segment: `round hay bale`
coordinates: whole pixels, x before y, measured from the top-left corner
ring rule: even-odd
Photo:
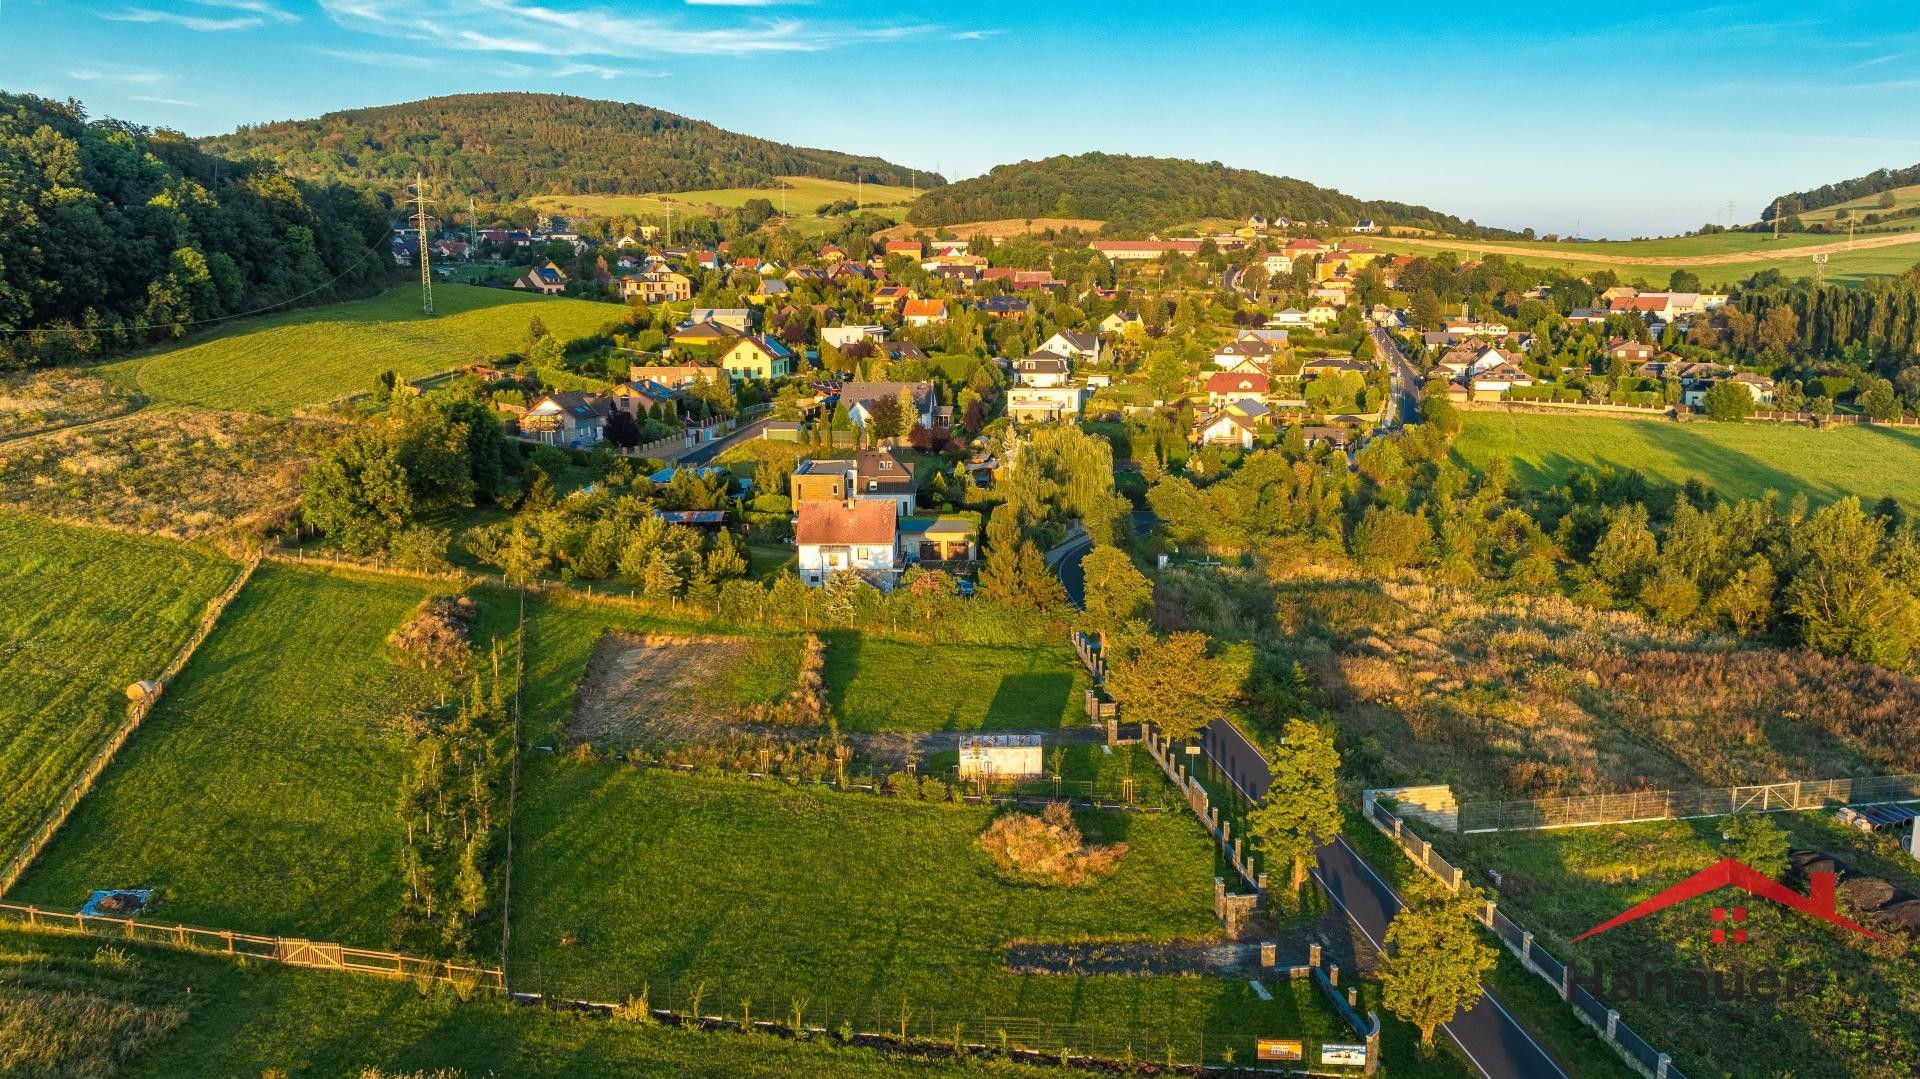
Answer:
[[[160,687],[156,682],[149,680],[140,680],[129,685],[125,692],[129,700],[136,702],[151,700],[159,695]]]

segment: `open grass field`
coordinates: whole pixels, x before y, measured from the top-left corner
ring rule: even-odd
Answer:
[[[656,740],[704,742],[727,732],[732,724],[750,719],[748,710],[777,703],[794,690],[799,680],[801,641],[794,637],[737,637],[733,636],[611,633],[600,636],[574,704],[569,731],[571,738],[601,747],[628,746]]]
[[[618,318],[623,308],[583,300],[536,296],[520,291],[449,285],[434,290],[436,314],[431,319],[420,313],[418,286],[400,286],[374,298],[246,320],[214,335],[106,365],[96,371],[110,382],[158,401],[281,414],[371,390],[378,375],[387,370],[409,380],[521,349],[530,319],[536,316],[560,339],[587,335]]]
[[[0,837],[0,860],[8,858],[126,715],[125,688],[134,681],[157,676],[192,633],[209,600],[230,583],[238,569],[230,561],[202,548],[110,532],[79,529],[0,512],[0,687]]]
[[[1085,674],[1067,645],[1034,648],[960,645],[929,646],[846,633],[827,634],[826,674],[830,703],[844,731],[905,731],[1049,729],[1084,721]]]
[[[1776,242],[1769,233],[1735,233],[1640,240],[1550,244],[1538,241],[1467,241],[1448,238],[1379,238],[1368,241],[1374,246],[1396,253],[1428,254],[1451,250],[1465,260],[1477,259],[1488,253],[1500,253],[1522,264],[1583,274],[1602,269],[1612,269],[1624,283],[1640,282],[1664,288],[1674,269],[1688,269],[1708,287],[1731,285],[1765,269],[1777,269],[1790,278],[1814,276],[1811,254],[1817,250],[1829,253],[1824,279],[1834,282],[1856,281],[1868,276],[1900,274],[1920,263],[1920,233],[1861,235],[1850,248],[1844,237],[1786,233]]]
[[[598,217],[634,216],[643,220],[665,216],[669,208],[677,215],[696,214],[710,215],[718,209],[737,208],[754,198],[768,198],[778,212],[784,197],[787,214],[795,216],[813,215],[820,207],[841,201],[859,201],[864,208],[879,209],[909,205],[919,193],[910,187],[873,184],[858,185],[848,181],[792,176],[779,178],[788,186],[781,188],[742,188],[708,189],[647,195],[560,195],[532,197],[527,202],[544,213],[585,213]]]
[[[1476,870],[1497,869],[1503,877],[1498,899],[1515,921],[1534,933],[1555,957],[1576,962],[1585,975],[1599,962],[1611,970],[1704,971],[1727,980],[1769,968],[1805,992],[1776,1000],[1636,1001],[1617,1003],[1623,1018],[1690,1076],[1783,1074],[1780,1065],[1791,1060],[1794,1075],[1817,1077],[1875,1074],[1857,1067],[1866,1060],[1908,1062],[1920,1059],[1920,1023],[1907,1003],[1920,986],[1905,943],[1879,943],[1775,905],[1765,899],[1724,892],[1687,902],[1574,944],[1572,938],[1735,852],[1722,838],[1723,818],[1457,837],[1433,836],[1444,853]],[[1786,831],[1791,848],[1823,852],[1859,872],[1912,892],[1920,890],[1920,879],[1892,836],[1868,836],[1838,823],[1829,812],[1770,814],[1765,818]],[[1711,906],[1745,904],[1749,939],[1741,945],[1714,945],[1709,938]],[[1854,897],[1868,894],[1843,876],[1840,885],[1842,913],[1899,936],[1869,914],[1858,914]],[[1808,884],[1789,873],[1787,883],[1805,895]]]
[[[730,1031],[705,1034],[522,1006],[488,998],[462,1004],[446,991],[422,994],[409,983],[230,960],[91,938],[0,930],[0,1074],[31,1076],[139,1076],[223,1075],[354,1076],[371,1067],[386,1075],[429,1074],[601,1077],[648,1075],[718,1075],[752,1077],[998,1077],[1026,1079],[1090,1074],[1056,1067],[1015,1066],[987,1058],[948,1063],[903,1059],[875,1050]]]
[[[512,967],[517,984],[601,1000],[620,1000],[645,989],[680,1000],[705,981],[709,1006],[750,997],[770,1015],[802,997],[822,1017],[858,1017],[883,1026],[906,1004],[915,1014],[1008,1015],[1136,1030],[1149,1058],[1170,1042],[1190,1059],[1202,1029],[1211,1041],[1261,1030],[1332,1034],[1331,1017],[1285,993],[1260,1004],[1244,982],[1204,978],[1086,977],[1011,974],[1002,968],[1004,946],[1015,940],[1206,938],[1218,930],[1209,906],[1214,857],[1196,823],[1180,815],[1083,814],[1078,821],[1091,840],[1129,845],[1112,877],[1072,889],[1037,889],[1001,883],[975,841],[993,815],[983,808],[897,803],[872,797],[552,759],[537,762],[524,776],[517,839]]]
[[[1479,468],[1495,456],[1507,458],[1520,482],[1541,486],[1559,483],[1573,467],[1607,464],[1641,471],[1648,479],[1676,485],[1698,475],[1726,498],[1756,497],[1771,488],[1787,498],[1803,491],[1815,505],[1856,494],[1869,503],[1889,494],[1912,506],[1920,506],[1920,432],[1880,427],[1851,427],[1823,430],[1759,423],[1733,424],[1514,413],[1470,412],[1453,449],[1456,457]]]
[[[401,765],[397,718],[434,692],[425,676],[398,665],[386,640],[427,591],[422,587],[264,565],[162,701],[10,899],[75,910],[94,888],[154,887],[162,902],[152,916],[184,923],[384,947],[402,896],[395,859],[401,827],[395,811]]]

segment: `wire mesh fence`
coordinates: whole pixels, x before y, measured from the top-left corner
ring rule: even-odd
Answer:
[[[1458,830],[1463,833],[1546,829],[1605,824],[1719,816],[1742,812],[1779,812],[1887,802],[1920,801],[1920,774],[1791,781],[1728,787],[1663,790],[1461,804],[1458,810]]]

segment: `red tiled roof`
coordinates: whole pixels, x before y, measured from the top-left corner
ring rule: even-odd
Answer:
[[[911,299],[905,302],[903,313],[904,317],[935,317],[944,315],[945,311],[944,302],[937,299]]]
[[[1263,395],[1269,393],[1270,383],[1268,377],[1260,374],[1239,374],[1231,372],[1218,372],[1208,378],[1206,388],[1210,394],[1244,392]]]
[[[843,545],[847,544],[886,545],[895,541],[897,503],[890,500],[862,499],[847,502],[831,501],[809,501],[800,503],[795,531],[796,543],[803,545]]]

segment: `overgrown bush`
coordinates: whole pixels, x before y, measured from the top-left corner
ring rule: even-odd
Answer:
[[[981,848],[986,851],[1002,877],[1019,883],[1058,887],[1072,887],[1109,875],[1127,850],[1126,844],[1087,845],[1066,804],[1049,804],[1040,816],[1014,811],[997,817],[980,839]]]
[[[459,667],[466,663],[471,654],[470,633],[476,610],[472,600],[464,596],[431,596],[421,601],[410,618],[389,637],[389,641],[422,667]]]

